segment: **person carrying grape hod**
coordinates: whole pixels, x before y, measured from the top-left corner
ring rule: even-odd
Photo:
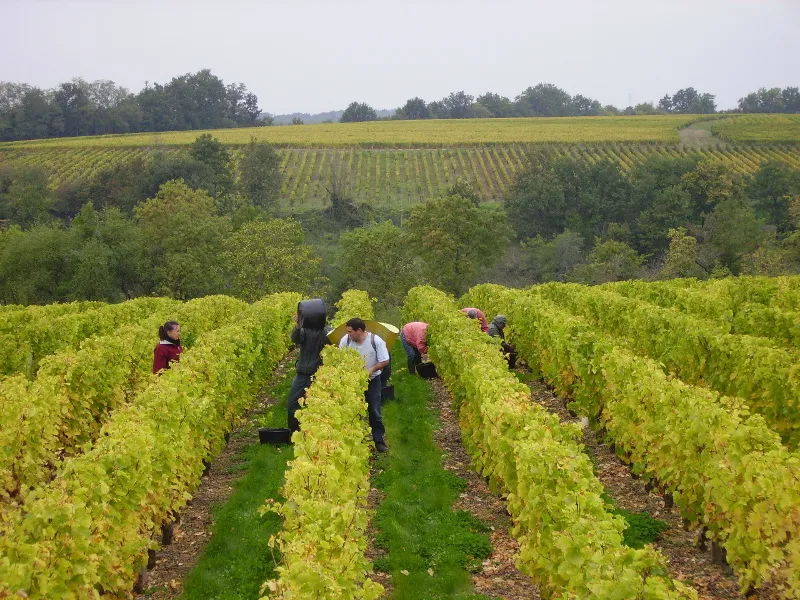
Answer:
[[[359,352],[363,359],[370,378],[365,396],[368,407],[368,415],[374,443],[378,452],[386,452],[388,448],[384,439],[385,430],[382,419],[381,408],[381,371],[389,365],[389,356],[388,349],[384,340],[375,334],[366,332],[366,324],[361,318],[352,318],[346,322],[347,334],[340,339],[339,348],[352,348]]]
[[[154,350],[154,358],[152,372],[156,374],[162,371],[170,368],[170,363],[179,361],[183,348],[181,344],[180,337],[181,332],[180,325],[177,321],[167,321],[165,324],[159,327],[159,343]]]
[[[300,326],[297,314],[294,314],[295,325],[291,333],[291,341],[300,348],[296,364],[296,372],[288,395],[287,404],[289,429],[293,431],[300,431],[299,423],[296,417],[296,413],[300,408],[299,399],[303,397],[307,388],[311,385],[312,377],[322,364],[321,353],[324,347],[330,343],[324,328],[314,329]]]

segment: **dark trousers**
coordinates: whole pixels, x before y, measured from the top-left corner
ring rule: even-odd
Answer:
[[[300,431],[299,423],[295,415],[300,408],[299,399],[303,397],[307,388],[311,386],[312,375],[297,373],[294,377],[287,401],[288,419],[288,427],[293,431]]]
[[[400,336],[401,343],[408,357],[408,370],[410,374],[414,375],[416,371],[416,365],[421,363],[422,361],[421,355],[419,351],[407,341],[403,332],[401,332],[399,338]]]
[[[369,424],[371,428],[373,440],[376,444],[384,441],[384,436],[385,430],[382,419],[381,408],[381,389],[382,385],[380,376],[370,379],[368,387],[365,393],[365,399],[367,403],[368,411]]]

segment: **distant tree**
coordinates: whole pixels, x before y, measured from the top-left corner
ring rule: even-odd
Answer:
[[[341,274],[338,285],[343,289],[357,287],[366,291],[372,297],[378,298],[382,303],[399,306],[412,286],[422,283],[414,257],[410,250],[405,231],[397,227],[390,221],[376,224],[344,232],[339,236],[338,249]]]
[[[229,149],[210,134],[206,133],[199,136],[190,147],[189,156],[207,168],[206,180],[208,184],[206,188],[212,196],[217,197],[231,192],[233,188],[233,181],[230,168],[231,158]]]
[[[668,230],[669,245],[664,264],[658,276],[663,279],[697,277],[702,277],[706,276],[706,270],[698,261],[698,242],[696,238],[688,234],[686,228],[681,227]]]
[[[475,207],[470,200],[456,196],[434,198],[413,207],[407,226],[409,248],[424,261],[428,280],[444,289],[460,296],[476,279],[481,270],[492,267],[505,253],[509,236],[511,232],[504,214],[493,209]]]
[[[91,131],[91,122],[93,109],[89,97],[88,83],[80,78],[75,78],[71,82],[60,84],[54,94],[53,100],[60,112],[64,125],[64,135],[73,136],[88,135]]]
[[[470,200],[476,207],[480,206],[482,199],[480,192],[473,184],[461,177],[457,177],[455,182],[447,189],[446,196],[458,196]]]
[[[469,106],[473,103],[474,97],[465,93],[464,91],[459,91],[450,94],[441,101],[447,111],[449,118],[456,119],[463,118],[467,118]]]
[[[692,87],[679,90],[671,98],[667,95],[659,101],[659,108],[664,111],[685,114],[711,114],[716,112],[715,96],[710,94],[701,94]]]
[[[782,92],[783,108],[786,113],[800,113],[800,88],[796,87],[787,87]]]
[[[224,283],[223,253],[230,226],[227,218],[217,216],[214,200],[205,192],[191,189],[180,180],[163,184],[157,195],[136,207],[136,219],[142,231],[149,256],[154,268],[156,291],[183,300],[222,292]]]
[[[574,109],[572,97],[562,89],[552,84],[546,83],[540,83],[523,91],[515,100],[518,113],[524,116],[569,116],[574,114]]]
[[[278,202],[281,185],[280,158],[273,146],[264,141],[257,142],[252,136],[250,143],[242,149],[242,155],[238,163],[238,178],[237,185],[240,191],[248,197],[254,205],[266,209],[274,207]]]
[[[51,224],[33,226],[29,231],[23,231],[16,225],[5,231],[0,230],[0,297],[4,303],[32,304],[46,304],[62,299],[61,291],[64,281],[64,258],[71,250],[69,237],[62,226]]]
[[[789,206],[793,198],[800,194],[800,170],[793,169],[785,163],[777,161],[767,161],[761,165],[749,180],[746,187],[746,195],[753,201],[757,214],[765,220],[767,224],[774,225],[781,233],[793,228],[789,217]]]
[[[788,87],[782,90],[779,88],[761,88],[756,92],[747,95],[739,100],[738,104],[740,112],[751,113],[795,113],[800,112],[800,90],[796,87]]]
[[[321,259],[314,255],[313,249],[304,243],[304,233],[299,223],[291,219],[273,219],[266,221],[255,221],[244,225],[225,242],[225,264],[232,274],[231,287],[234,295],[249,302],[254,302],[269,294],[284,291],[296,291],[304,294],[318,293],[323,282],[321,275]]]
[[[49,176],[41,167],[16,165],[0,168],[0,219],[6,219],[16,224],[26,227],[49,220],[51,209],[54,203],[53,193],[49,186]]]
[[[578,94],[572,98],[573,111],[576,116],[596,116],[600,114],[602,107],[599,101],[588,98]]]
[[[427,119],[430,115],[428,108],[424,100],[418,97],[408,99],[403,107],[397,109],[398,118],[413,120]]]
[[[466,114],[466,118],[474,119],[485,118],[492,118],[493,116],[490,110],[481,104],[476,102],[470,105],[467,109]]]
[[[719,262],[734,275],[741,272],[743,258],[759,246],[763,238],[762,227],[749,201],[741,196],[734,196],[720,201],[706,219],[704,225],[705,236],[709,244],[715,251]]]
[[[445,119],[449,118],[449,114],[448,110],[445,105],[443,101],[433,101],[428,104],[428,109],[430,118],[437,119]]]
[[[651,205],[639,215],[637,222],[638,241],[641,249],[647,253],[665,251],[669,242],[667,236],[669,229],[677,228],[689,223],[691,216],[691,197],[681,186],[675,185],[656,192]]]
[[[672,98],[669,94],[665,94],[665,96],[660,99],[658,103],[658,108],[665,112],[671,112],[673,107],[673,103]]]
[[[692,212],[692,218],[698,223],[702,214],[707,213],[711,210],[720,202],[731,197],[734,193],[736,180],[735,173],[727,164],[721,162],[703,161],[698,163],[695,169],[684,174],[681,178],[681,187],[688,192],[691,198]]]
[[[297,117],[293,117],[291,121],[291,125],[302,125],[305,123],[304,122],[301,118]]]
[[[488,92],[476,98],[476,102],[488,109],[492,117],[499,118],[506,118],[515,116],[516,113],[514,105],[509,98],[494,93]]]
[[[600,112],[601,116],[617,116],[621,114],[621,111],[616,107],[612,105],[608,104],[603,106]]]
[[[567,228],[565,192],[564,185],[546,162],[532,161],[529,167],[519,172],[503,202],[508,219],[520,240],[541,236],[547,239],[562,232]]]
[[[523,248],[527,254],[527,259],[533,276],[536,282],[565,281],[567,274],[575,267],[585,260],[584,246],[586,240],[578,233],[568,229],[548,241],[541,237],[533,238],[523,243]]]
[[[625,243],[611,240],[596,245],[589,254],[585,263],[577,266],[567,275],[567,281],[596,285],[616,281],[628,280],[639,276],[646,257],[638,254],[635,250]]]
[[[636,105],[633,110],[635,115],[654,115],[658,114],[659,110],[654,106],[652,102],[644,102]]]
[[[376,111],[372,107],[365,103],[352,102],[344,111],[340,118],[340,122],[344,123],[353,122],[359,122],[374,121],[378,119]]]
[[[237,83],[227,85],[228,116],[236,125],[243,126],[254,126],[258,124],[258,120],[261,112],[258,106],[258,101],[257,96],[253,93],[248,91],[246,87],[243,83]]]

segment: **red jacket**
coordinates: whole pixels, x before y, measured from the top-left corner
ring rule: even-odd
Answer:
[[[169,369],[171,362],[178,362],[180,359],[180,355],[183,351],[182,345],[177,346],[171,343],[159,343],[154,350],[153,373],[157,373],[162,370]]]
[[[481,331],[488,334],[489,326],[487,320],[483,312],[479,309],[469,307],[471,308],[462,308],[460,312],[467,314],[471,310],[475,310],[478,316],[477,318],[480,323]]]

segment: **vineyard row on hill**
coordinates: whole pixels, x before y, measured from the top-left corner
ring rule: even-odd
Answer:
[[[136,568],[144,564],[155,531],[175,517],[198,484],[205,464],[222,447],[223,439],[287,349],[289,324],[299,296],[295,294],[276,294],[243,309],[232,323],[202,335],[178,363],[154,380],[133,399],[109,416],[95,442],[85,447],[84,452],[61,462],[54,480],[26,494],[19,510],[3,516],[0,526],[0,596],[22,595],[34,599],[95,598],[102,594],[122,596],[131,589]]]
[[[800,457],[788,450],[760,416],[751,414],[742,398],[726,397],[706,388],[693,386],[665,373],[662,364],[634,352],[638,344],[628,344],[625,337],[609,337],[588,319],[570,314],[560,297],[556,303],[534,288],[528,291],[509,290],[493,284],[472,289],[461,302],[509,315],[510,330],[506,333],[528,365],[555,387],[558,393],[574,401],[571,407],[603,428],[616,450],[633,469],[676,503],[687,523],[699,527],[724,548],[744,590],[772,581],[788,599],[800,597],[797,515],[800,508]]]
[[[654,155],[671,158],[692,157],[723,162],[740,174],[753,173],[764,161],[777,160],[800,169],[800,146],[778,144],[698,148],[664,144],[645,144],[600,143],[577,145],[555,144],[531,146],[519,144],[463,148],[362,150],[353,148],[331,149],[285,149],[280,151],[283,177],[281,200],[284,209],[306,210],[324,207],[326,200],[326,190],[335,176],[358,200],[370,200],[386,205],[411,204],[443,192],[459,178],[472,182],[485,200],[500,200],[512,184],[517,173],[524,167],[529,150],[551,149],[556,155],[583,159],[591,164],[606,160],[617,163],[624,172]],[[154,151],[144,149],[80,148],[76,149],[44,149],[36,151],[0,151],[0,164],[4,161],[40,166],[51,173],[53,187],[97,174],[101,170],[137,157],[148,159]],[[165,152],[182,152],[172,147]],[[239,151],[234,149],[234,158],[238,157]]]
[[[603,486],[594,474],[589,457],[581,450],[579,426],[561,423],[557,417],[530,400],[530,390],[510,373],[494,340],[484,335],[458,312],[455,303],[442,292],[428,287],[417,287],[409,292],[405,305],[406,319],[430,322],[427,332],[431,357],[458,406],[464,443],[483,475],[489,477],[491,485],[508,497],[508,509],[515,521],[514,534],[521,545],[517,565],[538,584],[544,598],[649,598],[653,600],[697,600],[695,591],[670,578],[662,555],[650,546],[637,550],[623,545],[624,521],[610,512],[603,497]]]

